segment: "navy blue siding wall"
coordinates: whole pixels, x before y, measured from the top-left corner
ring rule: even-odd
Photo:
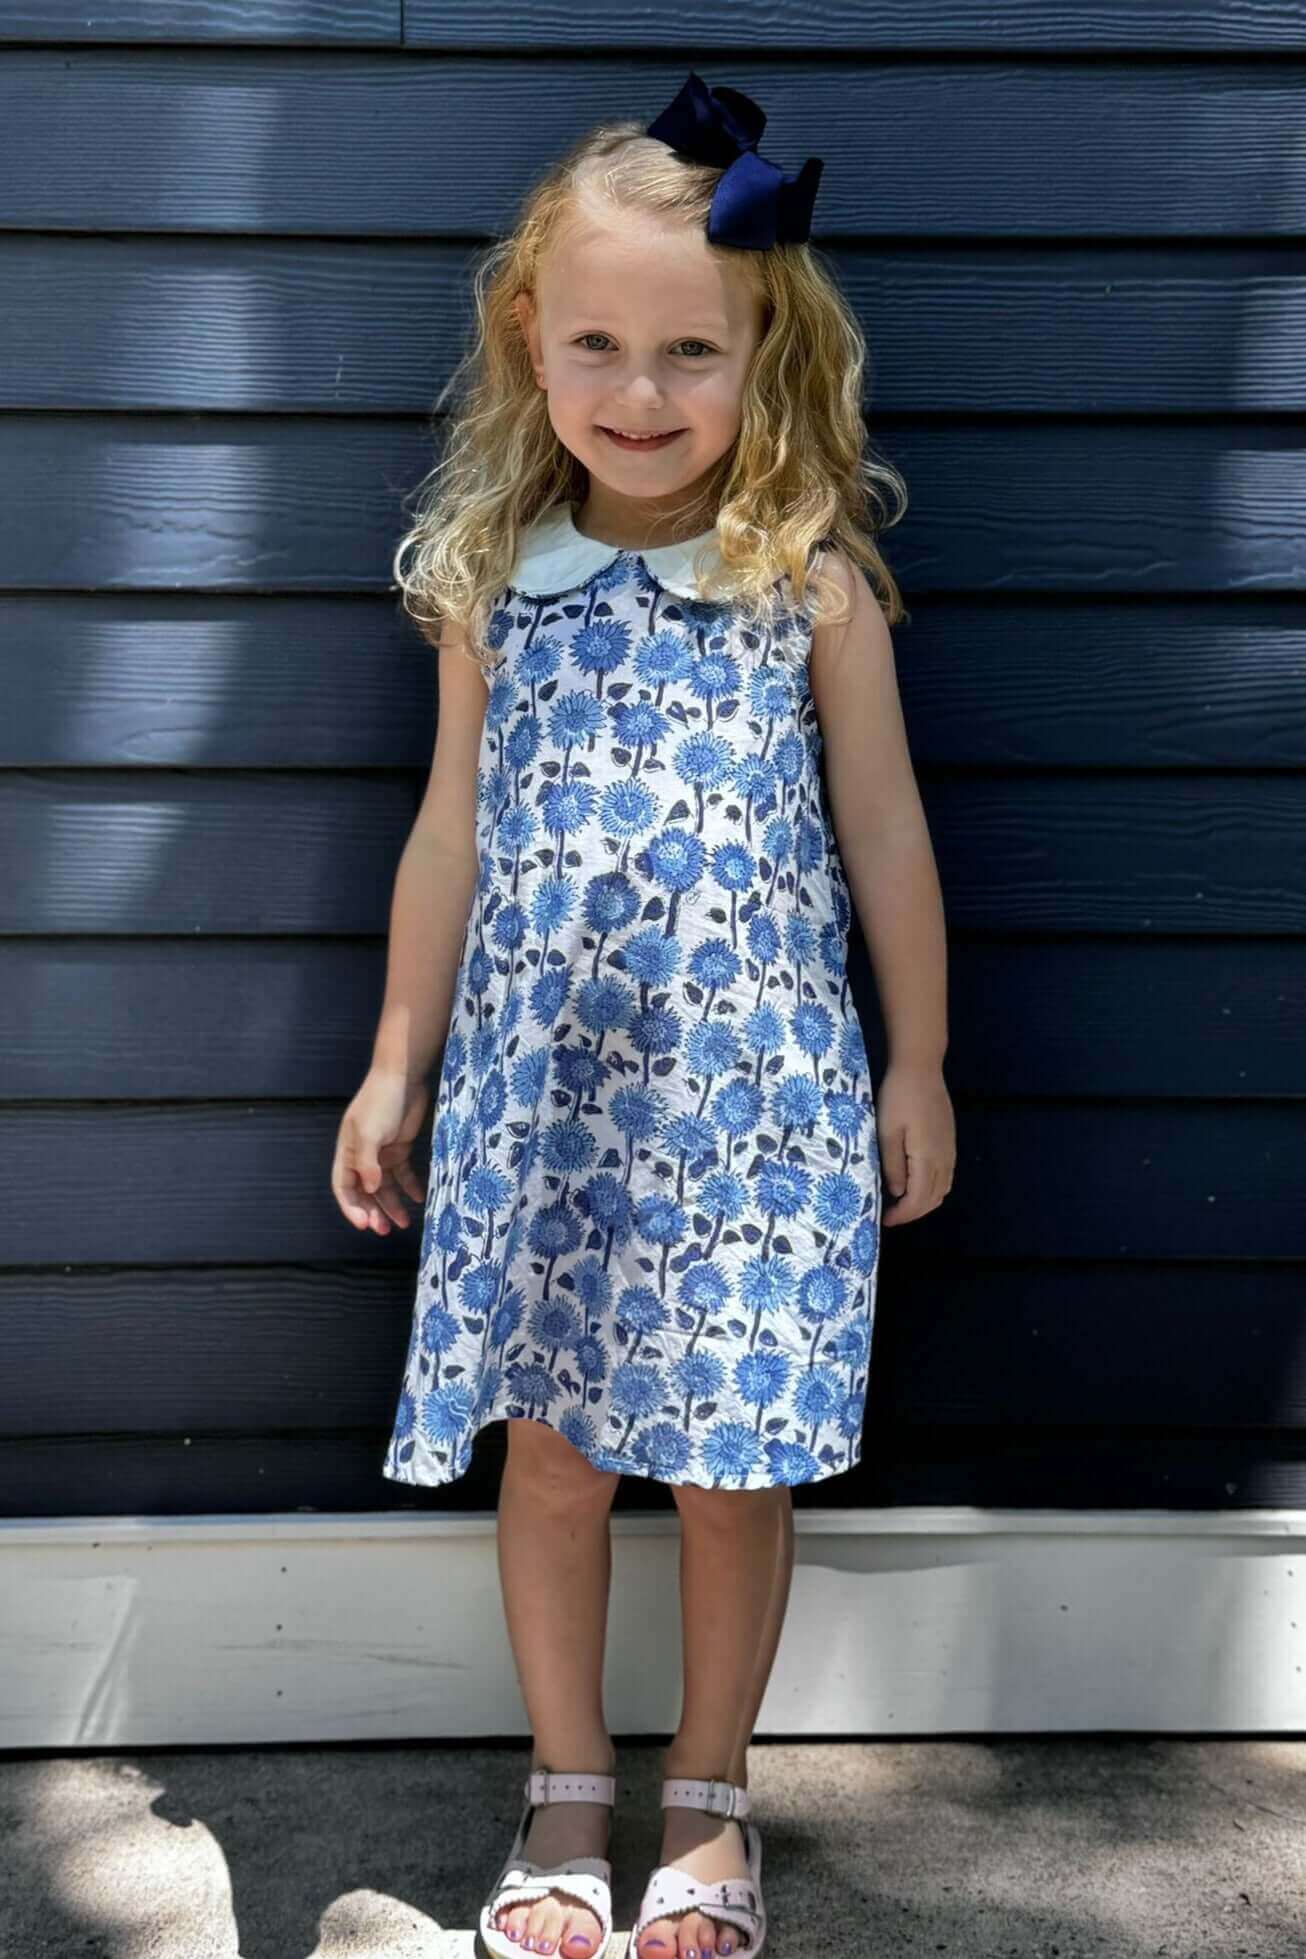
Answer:
[[[339,1218],[326,1181],[336,1125],[371,1051],[393,869],[422,789],[437,712],[432,657],[397,610],[388,565],[407,495],[429,461],[429,407],[463,343],[468,253],[506,222],[538,163],[601,113],[652,113],[693,66],[768,105],[768,155],[826,155],[817,234],[868,328],[875,445],[906,473],[913,507],[887,543],[914,617],[896,633],[901,686],[948,906],[958,1178],[941,1211],[885,1238],[864,1463],[818,1502],[1211,1507],[1306,1503],[1306,1262],[1302,1098],[1306,1090],[1306,153],[1306,4],[883,4],[715,10],[704,41],[683,45],[678,8],[475,8],[466,0],[239,0],[98,7],[37,0],[6,10],[0,54],[0,829],[4,1042],[0,1046],[0,1502],[8,1515],[387,1506],[409,1501],[378,1475],[407,1334],[418,1231],[364,1240]],[[419,1500],[452,1509],[493,1503],[505,1430],[495,1428],[463,1483]],[[861,941],[857,989],[879,1075],[884,1043]],[[626,1480],[621,1505],[664,1504],[665,1492]]]

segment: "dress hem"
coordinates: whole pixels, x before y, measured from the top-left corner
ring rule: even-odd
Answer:
[[[822,1474],[795,1479],[751,1476],[744,1480],[681,1476],[674,1478],[659,1476],[644,1463],[615,1457],[612,1451],[603,1450],[599,1461],[575,1443],[571,1444],[593,1467],[664,1484],[668,1487],[690,1487],[736,1491],[805,1487],[832,1480],[859,1466],[863,1456],[859,1439],[847,1462],[823,1469]],[[439,1476],[430,1477],[407,1473],[405,1469],[389,1466],[389,1455],[381,1466],[381,1474],[387,1480],[411,1487],[442,1488],[461,1480],[471,1467],[472,1453],[470,1447],[460,1465]],[[473,1438],[498,1421],[532,1421],[556,1434],[563,1434],[557,1425],[535,1416],[494,1416],[479,1425]]]

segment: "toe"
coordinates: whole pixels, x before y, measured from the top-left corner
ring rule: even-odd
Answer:
[[[737,1927],[728,1922],[713,1921],[717,1954],[723,1955],[723,1959],[730,1959],[731,1955],[742,1953],[747,1943],[746,1936],[740,1933]]]
[[[671,1959],[677,1948],[677,1927],[670,1921],[661,1919],[652,1922],[640,1937],[638,1948],[640,1959]]]
[[[700,1959],[702,1920],[697,1912],[687,1911],[677,1924],[678,1946],[678,1959]]]
[[[714,1943],[711,1923],[698,1912],[688,1910],[678,1924],[678,1945],[679,1959],[703,1959]],[[708,1940],[706,1947],[704,1941],[705,1934]]]
[[[596,1950],[601,1927],[596,1916],[587,1910],[577,1908],[568,1911],[559,1937],[557,1950],[562,1959],[591,1959]]]
[[[522,1943],[526,1934],[530,1910],[529,1905],[516,1905],[508,1909],[501,1917],[501,1926],[507,1937],[517,1943]]]
[[[557,1936],[562,1917],[561,1909],[553,1898],[543,1898],[531,1909],[526,1935],[522,1941],[523,1949],[546,1955],[551,1954],[556,1948]]]

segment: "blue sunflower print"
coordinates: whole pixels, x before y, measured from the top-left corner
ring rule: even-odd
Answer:
[[[504,588],[489,638],[501,659],[490,680],[478,772],[478,870],[440,1070],[416,1295],[404,1377],[382,1473],[395,1482],[436,1487],[465,1474],[478,1430],[497,1420],[532,1419],[558,1431],[598,1467],[674,1484],[746,1489],[822,1481],[859,1463],[879,1258],[880,1164],[867,1056],[845,969],[851,902],[821,779],[821,733],[807,677],[812,622],[796,607],[762,628],[727,606],[682,598],[663,586],[639,553],[624,552],[574,590],[542,599]]]

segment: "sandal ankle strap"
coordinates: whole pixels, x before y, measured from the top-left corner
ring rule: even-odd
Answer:
[[[722,1817],[740,1819],[749,1816],[749,1794],[744,1787],[723,1779],[668,1778],[662,1783],[661,1806],[691,1807]]]
[[[524,1794],[532,1805],[539,1806],[565,1801],[582,1801],[603,1803],[612,1806],[615,1802],[615,1775],[577,1772],[552,1772],[542,1768],[531,1772],[526,1779]]]

